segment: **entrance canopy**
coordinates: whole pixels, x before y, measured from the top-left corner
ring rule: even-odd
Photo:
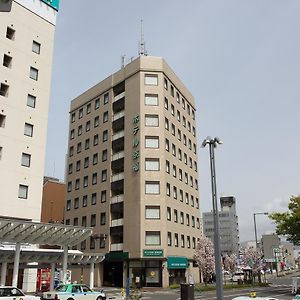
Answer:
[[[59,249],[42,249],[22,248],[20,252],[20,264],[25,264],[35,262],[41,264],[62,263],[64,256],[64,251]],[[89,253],[83,253],[77,250],[68,250],[68,263],[73,264],[77,263],[80,264],[84,264],[99,263],[104,260],[106,254],[96,253],[87,254]],[[15,256],[15,249],[4,248],[0,250],[0,263],[6,262],[7,263],[13,263]],[[34,267],[38,268],[38,264]]]
[[[67,245],[70,246],[76,245],[90,236],[91,236],[93,232],[91,228],[71,226],[60,224],[56,224],[33,222],[20,220],[10,219],[0,219],[0,242],[5,243],[37,244],[44,245],[56,245],[63,246]]]

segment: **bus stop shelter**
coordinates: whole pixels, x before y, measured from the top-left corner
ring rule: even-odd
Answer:
[[[13,263],[13,270],[12,285],[17,286],[19,268],[20,264],[37,263],[43,263],[48,262],[51,266],[51,283],[50,288],[53,288],[55,266],[58,262],[62,264],[63,283],[66,283],[67,273],[67,269],[68,263],[90,264],[90,287],[93,288],[94,284],[94,271],[95,263],[101,262],[106,255],[99,253],[93,253],[89,254],[74,250],[70,250],[67,248],[77,245],[94,234],[92,228],[65,225],[61,224],[43,223],[11,219],[0,219],[0,250],[1,274],[1,285],[5,285],[5,281],[8,263]],[[59,246],[63,249],[45,249],[33,248],[32,245],[38,245]]]

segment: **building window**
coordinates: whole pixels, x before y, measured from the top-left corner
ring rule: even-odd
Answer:
[[[97,183],[97,173],[93,173],[92,176],[92,185],[98,184]]]
[[[83,116],[83,108],[80,108],[78,114],[79,114],[79,118],[80,120]]]
[[[145,244],[148,245],[159,245],[161,244],[160,237],[160,232],[158,231],[146,231],[145,238]]]
[[[86,248],[86,240],[85,240],[81,242],[81,250],[85,250]]]
[[[191,218],[192,222],[192,226],[194,229],[195,225],[195,217],[193,216]]]
[[[175,208],[174,210],[174,222],[177,223],[178,223],[178,212]]]
[[[30,67],[30,75],[29,77],[34,80],[37,81],[38,79],[38,71],[39,73],[38,69],[34,68],[35,67]]]
[[[165,109],[169,110],[168,109],[168,100],[166,97],[164,100],[164,105]]]
[[[190,226],[190,219],[189,214],[186,214],[186,225],[189,226]]]
[[[179,110],[177,110],[177,119],[180,123],[181,119],[181,115]]]
[[[4,54],[3,59],[3,66],[8,67],[6,68],[11,68],[12,64],[12,57],[8,55]]]
[[[182,169],[179,169],[179,180],[182,181],[182,178],[183,174]]]
[[[74,209],[78,209],[79,207],[79,198],[75,198],[74,201]]]
[[[145,85],[156,85],[157,87],[158,83],[158,75],[154,74],[145,74],[145,76],[144,81]]]
[[[91,227],[95,227],[96,225],[96,214],[92,214],[91,217],[90,221],[90,225]]]
[[[189,204],[189,194],[187,193],[185,193],[185,203],[188,204]]]
[[[35,54],[40,54],[41,44],[35,41],[33,41],[32,46],[32,52],[37,53]]]
[[[169,151],[169,140],[167,139],[165,139],[165,150],[168,151]]]
[[[109,122],[108,121],[108,111],[107,111],[103,113],[103,123]]]
[[[73,164],[71,164],[73,163],[69,164],[68,169],[68,174],[72,174],[73,170]]]
[[[170,87],[171,96],[174,97],[174,88],[172,84]]]
[[[176,232],[174,235],[174,246],[177,247],[178,247],[178,235]]]
[[[102,162],[106,161],[107,159],[107,149],[106,149],[102,151]]]
[[[93,193],[91,197],[91,205],[95,205],[97,202],[97,194],[95,193]]]
[[[101,225],[105,225],[106,223],[106,213],[104,212],[103,211],[100,215],[100,223]]]
[[[26,185],[24,185],[20,184],[19,187],[18,198],[25,199],[29,198],[28,197],[28,188],[30,188]]]
[[[169,130],[169,121],[166,117],[165,119],[165,129],[168,130]]]
[[[180,194],[179,192],[180,198],[180,202],[183,202],[183,190],[180,189]]]
[[[86,114],[90,114],[91,112],[91,103],[88,103],[86,107]]]
[[[82,199],[82,205],[83,207],[87,207],[87,202],[88,198],[87,195],[84,195]]]
[[[177,187],[175,186],[173,186],[173,198],[176,199],[177,199]]]
[[[184,224],[184,213],[182,212],[180,212],[180,224]]]
[[[102,170],[101,178],[102,182],[105,182],[107,179],[107,170]]]
[[[96,165],[98,162],[98,153],[95,153],[93,156],[93,165]]]
[[[7,27],[6,34],[6,38],[11,39],[9,40],[14,40],[15,38],[15,30],[10,27]]]
[[[167,159],[166,161],[166,172],[169,173],[170,173],[170,163]]]
[[[21,165],[26,167],[30,167],[31,159],[31,155],[26,153],[22,153],[22,158]]]
[[[186,119],[183,115],[183,119],[182,117],[183,121],[183,126],[186,127]]]
[[[2,114],[0,114],[0,128],[4,128],[5,126],[6,116]]]
[[[79,159],[76,163],[76,172],[80,171],[81,166],[81,162]]]
[[[181,141],[181,131],[182,130],[178,129],[178,140]]]
[[[187,248],[190,248],[191,246],[190,240],[190,236],[187,236]]]
[[[145,170],[148,171],[159,171],[160,167],[159,163],[159,159],[146,158],[145,161]]]
[[[181,247],[184,248],[185,246],[185,240],[184,235],[181,235]]]
[[[101,203],[107,202],[106,201],[106,190],[102,191],[101,192]]]
[[[159,148],[159,137],[154,136],[150,137],[152,136],[146,136],[145,139],[145,148]]]
[[[98,127],[99,125],[99,116],[96,116],[94,119],[94,127]]]
[[[166,183],[166,195],[169,196],[170,196],[170,183]]]
[[[68,182],[67,189],[68,192],[71,192],[72,190],[72,182],[70,182],[72,181]]]
[[[178,157],[181,162],[182,159],[182,151],[179,147],[178,152]]]
[[[98,97],[95,101],[95,110],[99,108],[100,106],[100,100]]]
[[[74,139],[75,133],[75,132],[73,128],[70,132],[70,140]]]
[[[190,107],[188,103],[187,105],[187,111],[190,116]]]
[[[0,85],[0,95],[4,97],[8,97],[9,85],[2,83]]]
[[[100,240],[100,246],[99,244],[100,248],[105,248],[105,243],[106,237],[101,237]]]
[[[35,108],[36,104],[36,97],[32,95],[28,94],[27,97],[27,106],[32,107],[30,108]]]
[[[86,127],[85,128],[86,132],[90,131],[91,126],[91,122],[89,121],[86,122]]]
[[[83,187],[87,187],[88,185],[88,176],[84,176],[83,185]]]
[[[28,123],[25,123],[24,131],[24,135],[31,137],[33,136],[33,125]]]
[[[159,119],[158,115],[145,115],[145,126],[150,127],[158,127],[159,125]]]
[[[173,104],[171,104],[171,113],[174,117],[175,113],[175,109]]]
[[[107,141],[108,139],[108,131],[106,130],[104,131],[103,132],[103,142]]]
[[[145,97],[145,105],[150,106],[158,106],[158,95],[156,94],[146,94]]]
[[[104,94],[104,104],[107,104],[109,101],[109,93],[105,93],[107,94]]]
[[[76,179],[75,184],[75,190],[78,190],[80,187],[80,179]]]
[[[86,216],[82,216],[82,222],[81,223],[82,227],[86,227],[87,225],[87,217]]]
[[[153,181],[146,181],[145,184],[145,193],[148,194],[159,194],[160,192],[160,183],[155,181],[151,182]]]
[[[82,149],[82,147],[81,142],[77,144],[77,153],[80,153]]]
[[[164,79],[164,87],[167,91],[168,89],[168,81],[165,77]]]
[[[88,168],[89,164],[89,157],[85,157],[84,162],[84,168]]]
[[[182,106],[184,110],[185,108],[185,99],[182,99]]]
[[[72,145],[69,149],[69,157],[72,157],[74,154],[74,148]]]
[[[167,235],[167,242],[168,246],[172,246],[172,237],[171,232],[168,232]]]
[[[78,136],[82,135],[82,125],[79,125],[77,130],[77,134]]]
[[[71,200],[67,200],[66,205],[66,210],[69,211],[71,210]]]
[[[90,145],[90,139],[86,139],[85,142],[85,150],[89,149]]]
[[[176,148],[175,144],[172,143],[172,155],[176,157]]]
[[[173,177],[175,177],[176,179],[177,174],[177,170],[176,165],[173,164]]]
[[[167,207],[167,220],[170,221],[171,221],[171,208],[169,207]]]
[[[95,249],[95,239],[92,237],[90,237],[90,249]]]
[[[176,92],[176,99],[177,103],[180,103],[180,96],[178,92]]]
[[[158,206],[146,206],[145,211],[145,218],[148,219],[160,219],[160,207]]]
[[[94,146],[98,145],[99,141],[99,136],[97,133],[95,136],[94,134],[93,140],[93,144]]]

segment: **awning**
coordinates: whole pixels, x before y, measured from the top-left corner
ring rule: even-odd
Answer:
[[[170,269],[183,269],[188,268],[188,259],[186,257],[174,256],[168,256],[167,259],[167,268]]]
[[[108,252],[110,253],[106,253],[105,257],[105,261],[123,261],[128,259],[129,257],[129,253],[127,252]]]
[[[44,265],[54,263],[63,263],[63,254],[64,256],[63,250],[57,249],[39,249],[25,248],[21,248],[20,257],[20,264],[25,264],[35,262],[39,264],[43,264]],[[82,264],[99,263],[104,260],[106,254],[102,253],[83,253],[77,250],[68,250],[68,263],[71,264],[76,264],[74,263]],[[15,248],[4,248],[0,250],[0,263],[6,262],[9,263],[13,263],[15,256]]]
[[[0,219],[0,243],[13,243],[49,245],[58,245],[62,246],[66,245],[71,246],[76,245],[87,238],[93,234],[92,228],[80,227],[58,224],[42,223],[11,219]]]

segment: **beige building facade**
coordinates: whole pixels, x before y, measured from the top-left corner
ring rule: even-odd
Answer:
[[[53,42],[57,10],[46,1],[36,0],[0,1],[0,56],[1,60],[0,71],[0,187],[1,193],[0,204],[0,216],[28,219],[38,221],[40,220],[42,196],[46,139],[51,76]]]
[[[95,282],[99,285],[124,286],[128,280],[132,285],[145,286],[166,286],[185,281],[191,274],[195,281],[199,281],[199,271],[192,260],[200,230],[199,193],[198,189],[195,102],[193,97],[180,80],[162,58],[145,56],[140,56],[120,70],[85,92],[71,102],[69,139],[66,182],[67,186],[67,193],[65,219],[66,224],[94,227],[95,237],[78,245],[78,249],[87,252],[100,252],[107,253],[105,259],[99,266]]]

